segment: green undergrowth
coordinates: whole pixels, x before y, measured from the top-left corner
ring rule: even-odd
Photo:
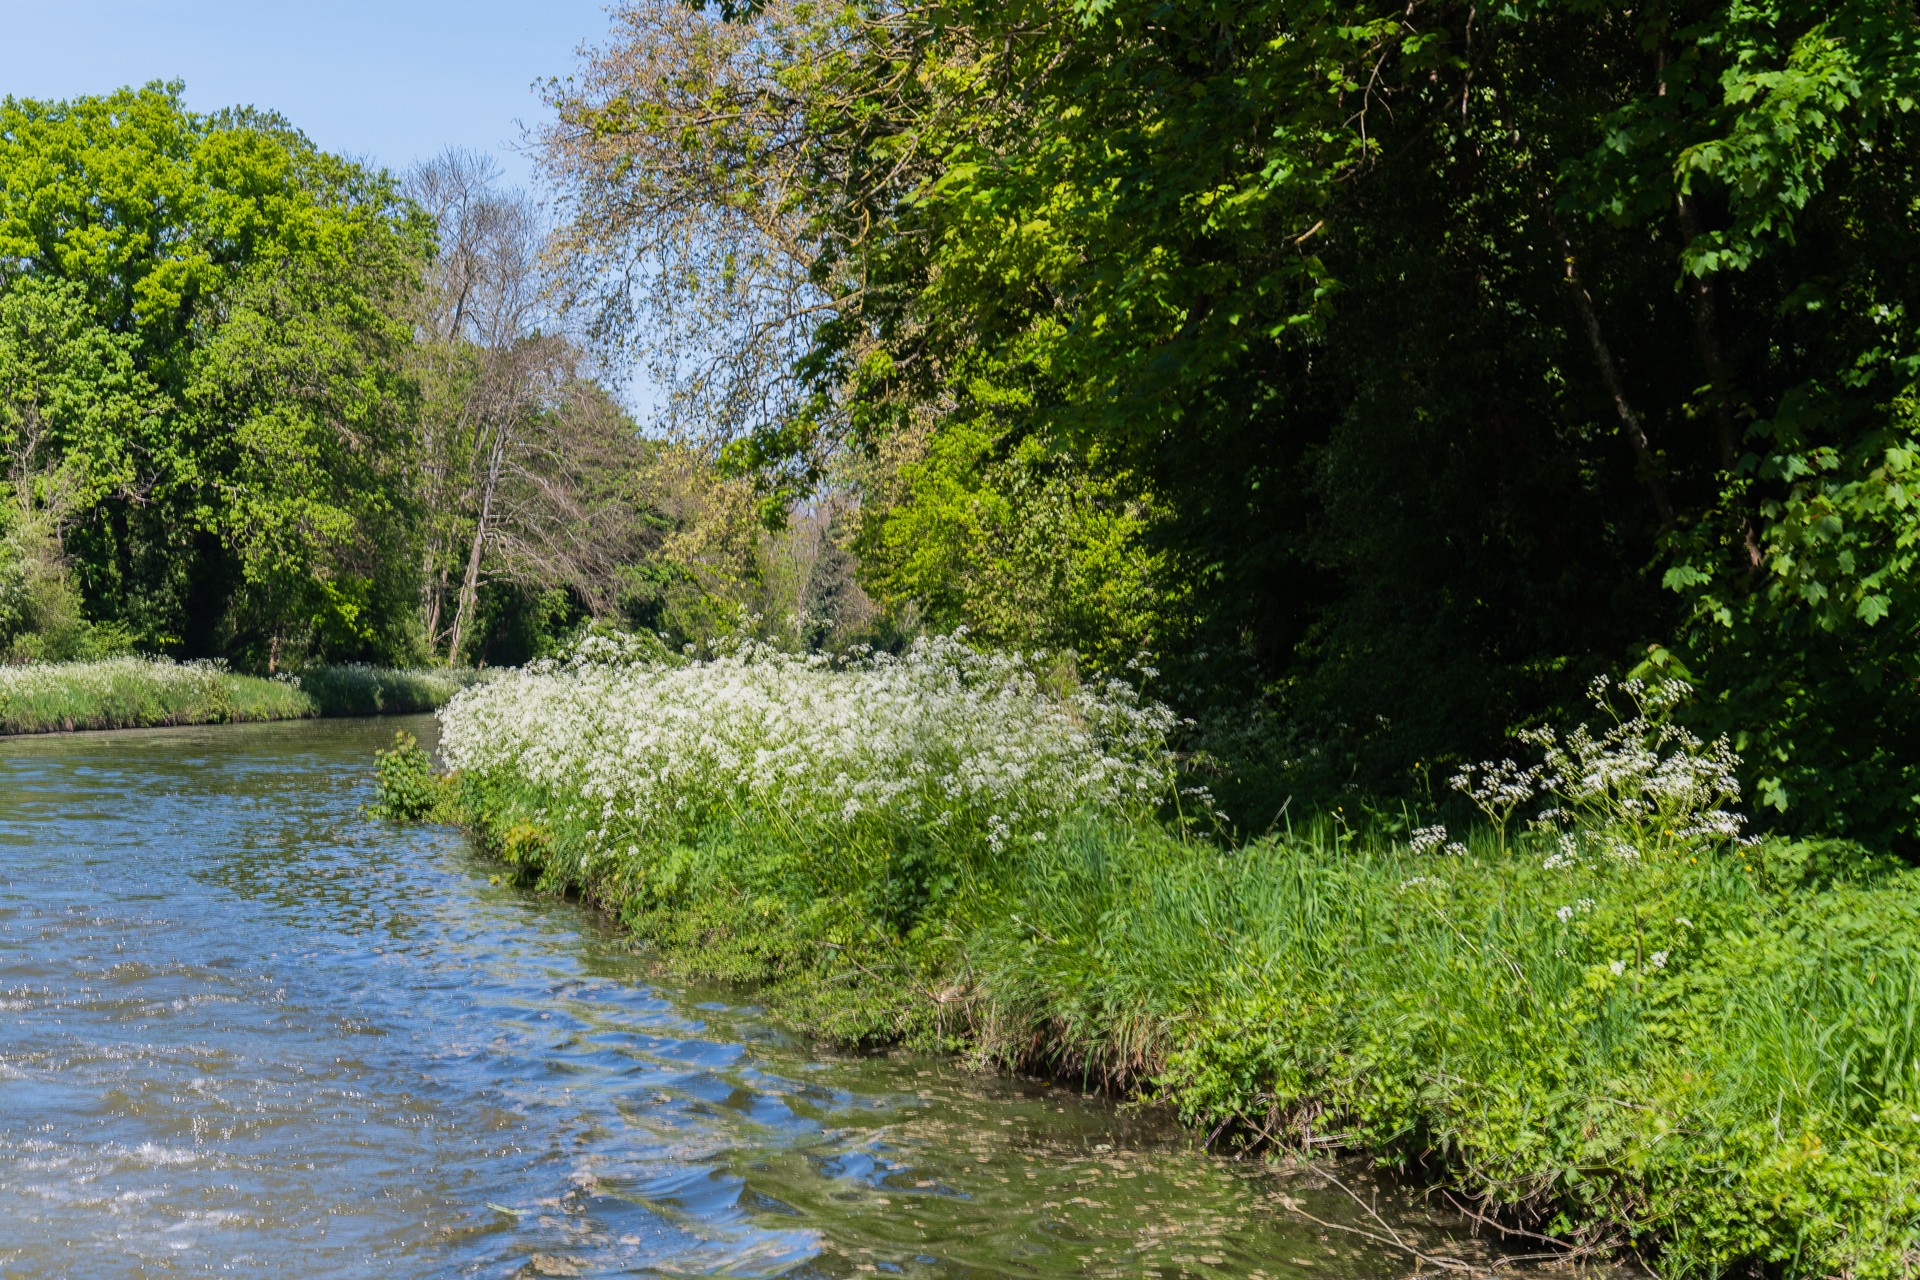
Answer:
[[[1920,1274],[1920,873],[1848,843],[1743,838],[1730,750],[1677,730],[1663,717],[1683,693],[1620,687],[1634,705],[1601,734],[1530,734],[1543,763],[1465,769],[1453,784],[1486,820],[1458,838],[1435,825],[1403,837],[1354,831],[1336,816],[1234,846],[1138,804],[1024,807],[1047,822],[1009,841],[967,834],[965,776],[992,776],[996,804],[1014,787],[1045,788],[1033,758],[1001,750],[1028,710],[975,697],[986,676],[945,682],[933,663],[909,678],[976,709],[942,722],[902,696],[897,742],[841,707],[867,708],[903,671],[715,664],[713,670],[530,673],[462,696],[443,715],[444,774],[407,738],[379,759],[381,812],[462,824],[530,886],[583,895],[615,914],[675,972],[753,984],[759,999],[797,1027],[845,1045],[904,1044],[1077,1079],[1172,1105],[1212,1142],[1364,1152],[1522,1230],[1596,1252],[1627,1249],[1667,1276],[1898,1277]],[[904,802],[834,805],[893,778],[932,780]],[[996,715],[1007,725],[931,773],[917,766]],[[808,716],[784,718],[781,689],[808,700]]]
[[[391,670],[358,666],[319,668],[294,677],[264,678],[233,673],[218,664],[173,662],[150,658],[120,657],[95,661],[0,666],[0,735],[400,713],[433,711],[471,681],[471,673]]]
[[[901,886],[832,878],[865,859],[824,856],[789,824],[746,815],[671,847],[609,853],[591,828],[552,819],[576,800],[499,777],[434,777],[418,749],[405,744],[382,760],[382,793],[396,816],[446,818],[470,828],[530,886],[581,893],[614,913],[676,973],[743,982],[788,1022],[843,1045],[909,1044],[1062,1075],[1168,1102],[1207,1133],[1239,1144],[1347,1148],[1433,1179],[1521,1227],[1580,1246],[1636,1249],[1667,1274],[1911,1276],[1920,1264],[1920,877],[1846,844],[1766,841],[1737,853],[1590,861],[1548,869],[1553,847],[1484,831],[1451,854],[1356,838],[1331,823],[1232,849],[1180,838],[1152,825],[1071,822],[985,883],[908,922],[887,916]]]
[[[440,709],[459,691],[478,681],[480,673],[465,669],[399,669],[353,664],[320,666],[298,674],[299,690],[314,704],[314,714],[325,717],[346,717],[422,713]]]

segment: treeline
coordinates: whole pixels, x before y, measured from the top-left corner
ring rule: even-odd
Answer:
[[[320,152],[285,120],[250,109],[195,115],[175,83],[66,102],[0,101],[0,659],[87,659],[130,650],[227,661],[263,673],[324,663],[519,662],[593,622],[663,630],[678,638],[807,627],[819,639],[864,623],[825,500],[768,523],[748,482],[723,476],[699,447],[645,438],[556,313],[545,226],[528,196],[503,189],[489,161],[452,152],[399,177]]]
[[[576,76],[549,86],[557,121],[541,140],[567,216],[575,308],[651,352],[683,419],[722,437],[772,494],[846,485],[859,495],[861,580],[883,608],[1001,644],[1066,646],[1109,668],[1148,648],[1188,710],[1231,707],[1242,752],[1286,767],[1278,789],[1401,786],[1436,759],[1495,748],[1513,728],[1570,703],[1596,673],[1648,671],[1690,678],[1699,728],[1735,733],[1753,795],[1774,823],[1912,844],[1920,809],[1920,520],[1920,315],[1920,15],[1905,1],[1662,4],[1085,0],[704,4],[629,0]]]
[[[0,641],[15,658],[139,648],[269,670],[319,660],[516,662],[595,622],[664,632],[673,643],[744,632],[803,649],[966,627],[979,644],[1073,650],[1093,672],[1157,671],[1152,690],[1201,722],[1184,756],[1255,830],[1290,797],[1417,788],[1439,762],[1488,755],[1517,727],[1571,710],[1596,674],[1684,676],[1695,729],[1734,734],[1750,794],[1772,824],[1910,845],[1920,830],[1920,524],[1912,506],[1920,452],[1919,17],[1912,2],[1602,4],[1083,0],[982,2],[625,0],[572,75],[545,85],[552,121],[533,137],[551,213],[458,153],[396,178],[323,154],[275,116],[184,111],[178,86],[0,108],[0,433],[7,451]],[[644,431],[609,390],[639,366],[662,394]]]

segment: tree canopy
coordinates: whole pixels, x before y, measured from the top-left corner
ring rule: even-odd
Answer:
[[[1220,697],[1262,688],[1328,778],[1387,778],[1442,753],[1474,750],[1576,693],[1593,673],[1655,667],[1695,679],[1702,722],[1738,731],[1762,801],[1788,824],[1912,839],[1920,812],[1920,602],[1914,592],[1916,86],[1920,21],[1911,3],[1395,4],[1262,0],[677,5],[632,3],[583,76],[551,87],[559,121],[547,153],[583,245],[613,249],[663,209],[708,210],[734,256],[804,265],[806,287],[756,295],[719,270],[704,285],[772,330],[800,321],[799,385],[760,416],[712,415],[735,434],[735,457],[779,486],[859,473],[866,581],[884,603],[1019,643],[1067,644],[1111,664],[1138,645]]]
[[[411,392],[397,358],[412,337],[403,305],[432,229],[383,176],[324,154],[279,118],[245,110],[200,117],[183,108],[177,84],[61,103],[0,102],[0,282],[9,329],[7,406],[0,414],[15,459],[8,483],[24,516],[53,503],[89,612],[146,645],[200,654],[275,655],[286,645],[351,657],[403,651],[412,582],[395,574],[389,546],[410,536],[405,485]],[[60,376],[36,382],[35,361]]]
[[[1775,823],[1910,843],[1920,837],[1919,298],[1920,17],[1910,0],[1698,0],[1661,4],[1341,0],[626,0],[574,75],[546,82],[552,121],[534,137],[558,218],[455,152],[397,178],[326,154],[264,111],[187,112],[177,83],[64,102],[0,102],[0,643],[14,656],[127,643],[263,667],[333,658],[512,660],[593,619],[693,638],[743,630],[800,646],[966,627],[987,643],[1069,649],[1094,671],[1142,670],[1203,724],[1231,721],[1281,789],[1406,786],[1414,765],[1483,753],[1609,672],[1686,676],[1697,727],[1731,734]],[[643,365],[663,391],[659,420],[644,432],[601,379]]]

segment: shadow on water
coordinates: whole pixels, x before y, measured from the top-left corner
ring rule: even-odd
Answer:
[[[1165,1117],[924,1058],[823,1056],[717,992],[655,987],[624,941],[591,913],[499,884],[456,832],[388,827],[362,818],[371,753],[396,727],[393,721],[305,723],[0,740],[0,1276],[270,1275],[275,1277],[632,1275],[1005,1277],[1404,1276],[1417,1269],[1405,1254],[1306,1221],[1288,1208],[1369,1227],[1348,1196],[1311,1171],[1292,1176],[1206,1156]],[[1426,1250],[1480,1263],[1494,1258],[1462,1225],[1379,1189],[1383,1219]]]

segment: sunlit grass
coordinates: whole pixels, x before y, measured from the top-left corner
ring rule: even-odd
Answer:
[[[1576,1240],[1659,1246],[1671,1272],[1710,1274],[1764,1259],[1798,1274],[1906,1275],[1920,1240],[1920,875],[1858,862],[1862,883],[1809,883],[1794,872],[1799,847],[1770,843],[1727,854],[1545,867],[1554,847],[1522,841],[1504,851],[1490,832],[1451,856],[1386,841],[1340,841],[1331,827],[1227,850],[1182,842],[1150,830],[1089,826],[1029,854],[969,933],[981,1050],[1000,1059],[1119,1081],[1167,1097],[1203,1129],[1292,1145],[1332,1143],[1448,1174],[1462,1191],[1519,1213],[1524,1226]]]
[[[471,674],[434,671],[396,671],[356,666],[321,668],[300,675],[269,679],[232,673],[220,665],[128,656],[88,662],[0,665],[0,734],[11,734],[271,720],[434,710],[472,680]]]

